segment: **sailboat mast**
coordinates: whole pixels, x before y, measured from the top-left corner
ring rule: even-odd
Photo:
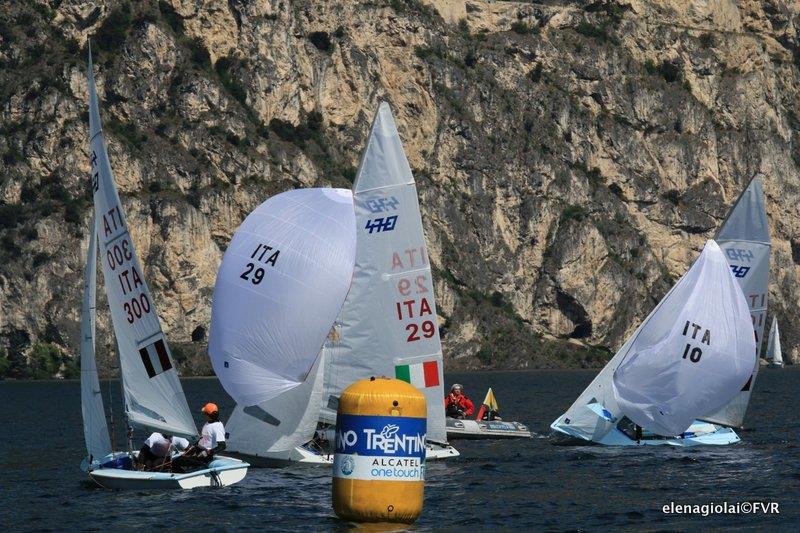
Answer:
[[[112,387],[109,382],[108,391],[109,420],[112,451],[116,448],[115,441],[115,428],[113,412],[113,408]]]

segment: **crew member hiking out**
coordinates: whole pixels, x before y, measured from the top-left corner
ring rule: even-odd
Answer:
[[[201,410],[206,420],[201,432],[201,436],[198,442],[190,448],[180,457],[173,460],[172,464],[174,472],[186,472],[194,470],[207,468],[208,463],[213,460],[215,454],[223,451],[226,447],[226,434],[223,424],[219,419],[219,409],[215,403],[207,403]]]
[[[158,432],[154,432],[145,440],[143,445],[138,454],[137,461],[144,470],[153,471],[170,470],[170,466],[171,453],[173,449],[182,450],[189,447],[189,440],[180,437],[167,435]]]
[[[446,416],[453,418],[457,418],[461,419],[473,415],[474,411],[474,404],[463,392],[463,386],[459,384],[454,384],[451,388],[450,394],[444,398],[446,412]]]

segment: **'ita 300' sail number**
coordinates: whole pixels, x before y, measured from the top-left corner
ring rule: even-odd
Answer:
[[[275,267],[280,251],[268,245],[259,243],[252,253],[250,257],[253,261],[246,264],[244,272],[241,273],[239,277],[256,285],[260,284],[263,280],[265,275],[265,271],[264,267],[270,266]],[[258,265],[263,263],[263,267]]]
[[[133,260],[132,247],[126,235],[106,250],[106,261],[108,266],[117,278],[124,299],[123,306],[127,322],[131,324],[152,311],[148,296],[144,291],[144,281]]]

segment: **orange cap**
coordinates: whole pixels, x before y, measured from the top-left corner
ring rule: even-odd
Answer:
[[[219,411],[218,407],[216,404],[212,403],[206,403],[201,410],[202,413],[209,415],[220,412]]]

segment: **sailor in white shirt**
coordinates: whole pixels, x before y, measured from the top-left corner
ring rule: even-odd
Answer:
[[[139,463],[142,464],[145,470],[160,469],[167,464],[173,450],[183,450],[189,448],[189,440],[175,436],[165,435],[159,432],[154,432],[145,440],[143,445],[139,452],[138,459]]]
[[[213,403],[207,403],[201,411],[207,420],[201,431],[201,436],[196,445],[191,448],[182,456],[173,461],[173,472],[183,472],[204,468],[213,458],[216,453],[223,451],[226,447],[226,435],[223,423],[219,419],[219,410],[217,405]]]

